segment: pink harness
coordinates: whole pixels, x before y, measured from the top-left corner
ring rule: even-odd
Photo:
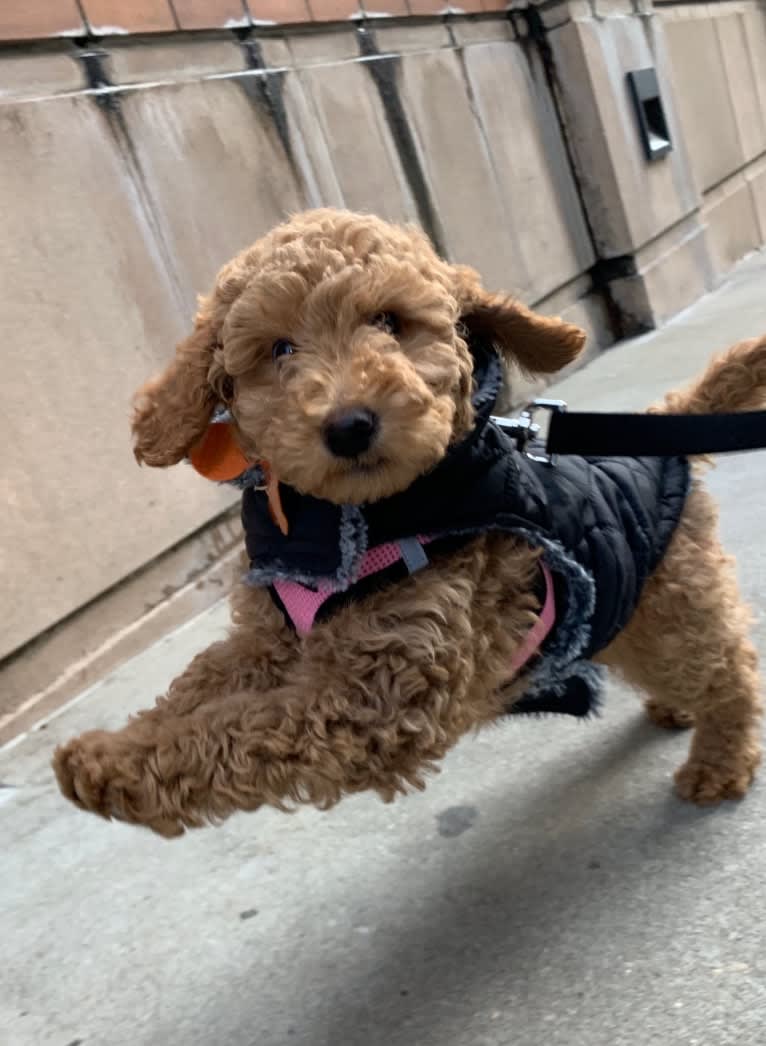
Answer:
[[[306,635],[311,631],[317,614],[326,600],[339,591],[336,587],[324,584],[312,589],[293,581],[275,581],[273,587],[299,635]],[[373,548],[365,554],[358,572],[358,580],[380,572],[403,559],[411,573],[429,563],[423,547],[432,539],[420,536],[401,542],[390,542]],[[550,570],[545,563],[540,562],[547,590],[540,615],[525,637],[511,664],[511,676],[516,675],[535,655],[554,626],[556,613],[553,580]]]

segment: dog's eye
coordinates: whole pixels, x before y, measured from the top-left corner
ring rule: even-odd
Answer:
[[[398,317],[393,312],[387,311],[382,311],[373,316],[369,322],[370,325],[382,330],[390,335],[395,336],[399,333],[400,327],[400,323]]]
[[[285,339],[279,339],[272,345],[272,359],[276,362],[284,359],[292,355],[296,352],[296,345]]]

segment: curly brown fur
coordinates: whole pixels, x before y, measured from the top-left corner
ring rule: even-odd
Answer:
[[[302,639],[294,635],[265,592],[242,586],[234,594],[230,636],[199,655],[156,704],[116,732],[89,732],[58,749],[53,762],[63,793],[85,810],[150,827],[166,837],[266,804],[284,808],[301,801],[327,808],[349,793],[373,789],[385,799],[418,787],[463,734],[496,719],[525,686],[522,678],[506,686],[508,667],[537,613],[538,553],[510,536],[490,535],[332,616]],[[136,458],[161,467],[179,461],[202,435],[217,401],[227,401],[246,454],[267,460],[280,479],[303,492],[338,502],[369,502],[403,489],[439,461],[472,424],[470,359],[466,331],[480,332],[528,372],[551,373],[575,359],[584,344],[583,332],[558,320],[537,316],[508,297],[487,294],[474,271],[442,261],[419,231],[394,227],[372,217],[327,210],[298,215],[226,265],[169,368],[140,391],[133,421]],[[649,694],[649,714],[663,726],[695,724],[692,752],[677,781],[681,795],[704,802],[744,794],[758,760],[759,683],[746,619],[728,563],[717,543],[714,508],[697,483],[668,554],[646,588],[634,618],[602,658]],[[766,339],[737,345],[688,392],[671,397],[663,409],[728,410],[761,404],[766,393]],[[334,457],[320,436],[333,411],[363,405],[381,418],[377,440],[365,456],[351,461]],[[287,338],[298,350],[282,363],[272,361],[272,344]],[[397,330],[373,320],[379,313],[396,313]]]
[[[647,583],[633,619],[600,659],[649,696],[645,705],[652,721],[666,728],[696,727],[688,760],[675,777],[681,796],[703,803],[744,796],[760,763],[762,699],[757,654],[749,637],[750,615],[738,592],[733,561],[719,544],[717,508],[699,479],[705,464],[697,463],[694,483],[676,532],[662,563]],[[704,376],[688,389],[670,393],[655,411],[684,413],[729,412],[762,407],[766,401],[766,340],[765,336],[740,342],[712,362]]]
[[[663,562],[647,583],[635,615],[601,658],[630,682],[651,696],[646,709],[656,724],[671,728],[695,725],[689,758],[675,777],[681,796],[703,803],[744,796],[760,760],[760,719],[762,706],[756,652],[748,637],[749,615],[737,591],[732,560],[724,554],[716,537],[716,509],[710,497],[697,481],[690,495],[681,522]]]

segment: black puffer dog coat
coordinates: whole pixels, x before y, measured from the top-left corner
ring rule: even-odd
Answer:
[[[253,584],[272,586],[275,581],[293,581],[310,587],[330,583],[337,591],[323,606],[318,621],[343,604],[408,573],[402,563],[360,582],[357,573],[365,552],[380,545],[428,534],[428,557],[458,546],[476,535],[495,530],[522,536],[530,545],[541,548],[556,582],[557,621],[528,677],[527,695],[511,711],[565,712],[582,716],[592,709],[600,681],[590,658],[608,645],[633,614],[645,582],[663,556],[677,524],[689,487],[689,464],[684,458],[562,458],[553,466],[533,461],[518,451],[513,440],[490,419],[503,376],[499,359],[490,347],[474,343],[476,424],[469,436],[450,451],[440,464],[401,493],[367,506],[339,506],[281,487],[282,502],[291,528],[285,537],[271,520],[265,493],[252,487],[244,489],[242,517],[251,564],[248,580]]]

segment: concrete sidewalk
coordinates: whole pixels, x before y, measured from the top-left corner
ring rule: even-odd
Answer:
[[[173,675],[224,627],[227,611],[220,605],[124,665],[53,718],[0,754],[0,1044],[6,1046],[422,1046],[758,1046],[766,1041],[766,789],[762,779],[745,802],[704,812],[680,803],[671,792],[671,773],[683,760],[688,738],[663,734],[646,723],[636,698],[613,687],[603,718],[593,723],[512,721],[458,746],[426,792],[386,807],[370,796],[349,800],[328,815],[305,809],[293,817],[266,811],[167,843],[145,832],[80,814],[59,797],[48,766],[53,745],[86,727],[116,725],[163,690]],[[741,265],[727,285],[659,332],[610,352],[557,390],[577,408],[637,408],[701,370],[710,354],[736,339],[766,331],[766,255]],[[721,502],[726,544],[737,553],[743,589],[756,608],[758,645],[766,658],[766,453],[723,460],[709,481]]]

